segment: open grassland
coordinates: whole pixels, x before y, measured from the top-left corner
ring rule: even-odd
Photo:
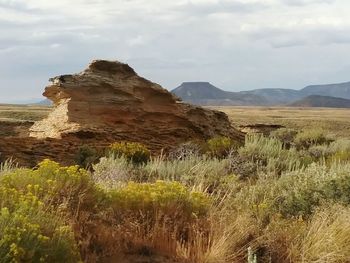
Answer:
[[[284,107],[232,107],[227,106],[223,107],[210,107],[225,112],[229,117],[234,126],[256,124],[260,123],[265,124],[278,124],[290,128],[298,130],[305,129],[322,129],[333,135],[343,137],[350,137],[350,109],[317,108],[306,108]]]
[[[225,112],[229,117],[233,125],[236,127],[247,125],[262,124],[276,124],[285,126],[285,127],[297,130],[308,129],[321,129],[336,137],[350,137],[350,109],[316,108],[275,107],[241,107],[224,106],[220,107],[208,107]],[[46,117],[52,108],[47,106],[5,105],[0,105],[0,121],[16,121],[35,121],[40,120]]]
[[[0,121],[35,121],[40,120],[45,117],[47,116],[51,109],[50,107],[45,106],[41,106],[19,105],[14,105],[0,104]]]

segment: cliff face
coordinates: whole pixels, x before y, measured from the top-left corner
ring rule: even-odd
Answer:
[[[63,75],[50,79],[51,83],[45,90],[44,95],[54,102],[54,108],[47,118],[34,124],[30,129],[30,137],[22,138],[10,138],[0,141],[0,150],[3,158],[12,156],[24,164],[32,165],[44,158],[50,158],[63,163],[68,164],[74,160],[74,154],[80,146],[85,144],[94,147],[104,147],[113,142],[122,140],[140,142],[149,147],[151,151],[155,152],[173,147],[180,143],[192,140],[204,140],[217,135],[227,136],[239,140],[243,139],[243,134],[232,127],[226,115],[220,112],[182,103],[172,94],[157,84],[151,82],[137,75],[133,69],[127,65],[119,62],[98,60],[92,62],[87,69],[80,73],[71,75]]]

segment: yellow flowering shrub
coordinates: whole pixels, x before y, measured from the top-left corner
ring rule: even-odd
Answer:
[[[205,194],[188,190],[186,187],[178,182],[172,182],[158,181],[154,183],[137,183],[131,182],[124,187],[113,191],[111,194],[112,206],[117,213],[123,211],[150,213],[155,213],[160,211],[165,214],[174,215],[178,212],[185,216],[200,216],[205,215],[209,208],[210,204],[210,199]]]
[[[34,191],[36,196],[42,201],[51,205],[57,206],[65,202],[70,209],[74,210],[79,205],[80,209],[96,207],[104,193],[94,184],[89,173],[84,169],[77,166],[62,167],[57,163],[50,160],[45,160],[38,164],[37,169],[18,169],[4,175],[0,180],[0,185],[8,189],[14,189],[22,193],[26,193]]]
[[[33,188],[28,189],[28,193],[22,193],[13,188],[8,188],[0,185],[0,197],[2,202],[0,204],[0,254],[1,262],[76,262],[80,261],[80,257],[78,249],[75,242],[73,233],[70,227],[64,225],[58,217],[45,210],[45,206],[36,195],[39,188],[36,184]]]
[[[191,238],[197,235],[208,235],[208,215],[211,204],[211,199],[201,192],[191,191],[180,183],[173,182],[158,181],[154,183],[135,183],[131,182],[124,187],[118,188],[111,192],[111,205],[114,221],[117,222],[119,231],[117,235],[122,245],[127,246],[126,251],[132,251],[141,247],[152,250],[161,248],[174,249],[175,252],[178,244],[191,244]]]
[[[150,152],[145,145],[139,143],[133,142],[128,142],[122,141],[124,142],[119,142],[113,143],[110,147],[110,149],[111,153],[118,157],[124,156],[122,157],[124,157],[135,164],[139,164],[146,163],[149,161],[150,157]]]

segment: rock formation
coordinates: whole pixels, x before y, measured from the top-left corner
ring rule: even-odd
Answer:
[[[40,160],[46,156],[65,163],[68,156],[80,145],[85,144],[98,147],[102,147],[119,140],[142,142],[155,152],[175,146],[180,143],[192,140],[204,140],[217,135],[227,136],[240,141],[244,135],[232,127],[227,117],[224,113],[183,103],[175,96],[157,84],[151,82],[137,75],[133,69],[124,63],[98,60],[91,63],[87,69],[80,73],[71,75],[63,75],[50,79],[51,83],[45,90],[44,95],[54,102],[54,108],[47,118],[34,124],[30,129],[30,138],[25,138],[32,146],[25,151],[30,155],[40,156]],[[3,148],[0,142],[0,153]],[[9,144],[5,148],[9,150]]]
[[[39,139],[48,138],[63,138],[69,136],[96,138],[110,142],[117,140],[124,140],[137,141],[147,144],[152,148],[163,148],[177,143],[195,139],[207,139],[216,135],[222,135],[232,137],[236,139],[241,138],[241,134],[231,127],[227,117],[224,113],[182,103],[173,95],[159,85],[151,82],[137,75],[133,69],[125,63],[98,60],[92,62],[87,69],[78,74],[59,76],[51,79],[51,83],[43,94],[54,102],[55,108],[48,118],[36,123],[31,129],[31,136]]]

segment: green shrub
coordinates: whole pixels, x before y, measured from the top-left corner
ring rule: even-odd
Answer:
[[[75,159],[76,159],[76,164],[80,166],[81,167],[88,169],[94,164],[101,158],[103,154],[96,149],[91,147],[87,145],[82,145],[84,146],[79,147],[78,151],[77,151]]]
[[[147,163],[150,159],[150,151],[142,144],[134,142],[115,142],[117,143],[113,143],[110,147],[110,152],[116,156],[116,157],[120,157],[122,156],[135,164],[142,164]]]
[[[232,154],[228,157],[229,163],[229,172],[235,175],[240,179],[244,179],[253,178],[257,177],[259,172],[262,170],[258,162],[254,160],[247,156],[243,156],[238,154]]]
[[[220,136],[209,139],[207,142],[207,146],[208,152],[211,156],[214,156],[220,158],[225,157],[229,154],[232,149],[234,149],[238,148],[239,144],[239,143],[235,141],[230,138],[221,136]]]
[[[116,157],[113,155],[109,155],[111,156],[101,158],[99,162],[93,166],[93,170],[92,177],[94,181],[98,184],[103,186],[103,187],[111,189],[119,186],[125,184],[129,180],[136,179],[133,178],[134,172],[134,168],[126,158],[122,157]]]
[[[305,130],[297,134],[295,138],[295,144],[298,149],[307,149],[311,146],[313,145],[317,145],[328,144],[332,142],[332,139],[325,135],[323,131],[321,130],[316,129],[312,130]]]
[[[244,206],[251,207],[254,212],[257,216],[266,215],[280,214],[285,217],[296,217],[301,216],[305,218],[311,215],[317,207],[323,203],[328,203],[333,202],[350,205],[350,177],[349,173],[350,169],[350,164],[335,164],[329,167],[323,164],[317,164],[315,163],[305,169],[301,169],[284,173],[278,179],[274,178],[264,177],[259,178],[256,184],[246,186],[237,196],[237,203]]]
[[[268,159],[272,158],[276,158],[281,155],[284,149],[282,142],[276,139],[264,137],[263,135],[255,134],[251,134],[246,136],[245,143],[244,147],[240,148],[239,151],[240,156],[247,159],[250,159],[255,162],[258,161],[262,161],[264,166],[267,164]]]
[[[296,135],[297,135],[297,131],[292,129],[286,128],[281,128],[271,132],[270,136],[271,138],[275,138],[281,141],[286,147],[290,147],[293,143]]]
[[[311,162],[307,156],[301,156],[294,148],[286,149],[281,141],[273,138],[268,138],[258,134],[252,134],[246,136],[245,145],[238,150],[239,155],[242,160],[246,162],[256,163],[260,169],[264,170],[269,173],[279,174],[283,171],[295,169],[299,168]]]
[[[336,141],[332,142],[329,146],[329,151],[334,154],[334,153],[341,152],[350,152],[350,139],[337,139]]]
[[[348,139],[340,139],[333,142],[329,145],[328,150],[327,160],[329,163],[338,162],[349,162],[350,160],[350,140]]]
[[[328,158],[331,153],[328,145],[311,145],[307,151],[312,158],[316,161],[322,160],[324,158]]]
[[[188,186],[199,185],[210,190],[212,190],[220,186],[221,181],[230,175],[229,162],[227,159],[222,159],[210,158],[206,156],[190,156],[180,160],[169,160],[161,158],[156,158],[152,160],[144,166],[138,171],[140,180],[153,181],[157,180],[174,181],[178,181]]]

